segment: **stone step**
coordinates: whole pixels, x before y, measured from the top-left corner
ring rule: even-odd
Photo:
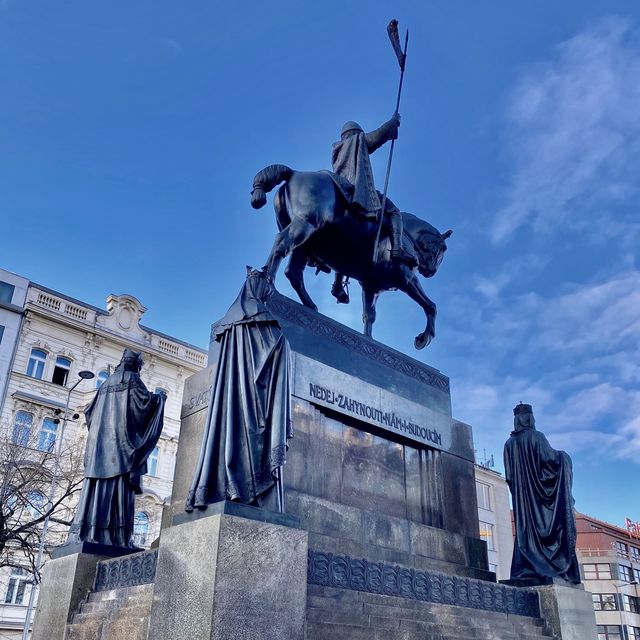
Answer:
[[[364,613],[365,607],[376,615],[383,615],[386,610],[393,616],[400,616],[410,619],[435,620],[450,619],[454,622],[460,619],[467,620],[471,611],[478,622],[491,625],[503,623],[508,620],[510,625],[516,625],[526,628],[543,626],[542,619],[497,612],[421,601],[380,594],[376,594],[310,585],[308,591],[308,607],[323,608],[329,611],[343,610],[350,611],[361,609]]]
[[[546,635],[526,635],[516,631],[510,633],[498,630],[479,633],[473,629],[466,629],[458,627],[432,627],[415,623],[411,625],[400,622],[397,627],[393,628],[324,623],[308,621],[306,629],[306,640],[449,640],[549,640],[550,636]]]
[[[478,640],[510,639],[537,640],[544,638],[548,640],[549,636],[544,634],[542,629],[538,628],[524,630],[506,626],[499,626],[480,628],[476,626],[472,614],[469,619],[452,624],[439,622],[406,619],[339,612],[331,613],[314,609],[307,609],[307,624],[327,625],[335,627],[356,627],[370,629],[383,629],[392,631],[413,632],[420,636],[424,634],[439,635],[445,638],[455,638],[464,636]]]
[[[535,640],[552,637],[541,619],[449,605],[426,602],[391,596],[309,585],[307,606],[308,621],[323,639],[323,633],[330,634],[325,625],[367,629],[370,634],[376,629],[386,629],[393,632],[410,633],[406,638],[412,637],[412,629],[421,637],[426,634],[441,638],[474,638],[478,640],[508,639]]]
[[[150,606],[152,602],[153,592],[137,596],[125,596],[121,598],[114,598],[102,600],[93,600],[89,599],[81,605],[80,612],[85,613],[94,612],[116,608],[135,606],[142,605]]]
[[[121,587],[116,589],[94,592],[90,592],[88,599],[89,602],[118,599],[126,597],[141,597],[148,596],[152,597],[154,584],[144,584],[128,587]]]

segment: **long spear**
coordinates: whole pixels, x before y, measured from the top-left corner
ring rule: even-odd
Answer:
[[[401,72],[396,102],[395,113],[399,112],[400,103],[408,44],[409,33],[407,29],[405,37],[404,50],[401,49],[398,30],[398,20],[392,19],[387,27],[387,32],[395,53],[397,57]],[[391,143],[387,166],[380,212],[373,252],[373,263],[377,262],[377,254],[387,197],[387,193],[394,148],[395,142],[395,138]]]

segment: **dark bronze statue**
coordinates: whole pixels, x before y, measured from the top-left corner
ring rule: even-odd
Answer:
[[[202,445],[185,507],[188,512],[222,500],[231,500],[280,512],[284,511],[281,470],[284,463],[288,440],[292,435],[290,388],[291,367],[289,345],[277,321],[268,310],[265,304],[274,291],[272,282],[262,272],[249,270],[247,279],[238,297],[225,316],[213,328],[213,334],[220,345],[208,414],[206,419]]]
[[[551,578],[560,578],[575,584],[581,583],[575,550],[576,532],[572,492],[572,466],[570,457],[566,452],[553,449],[543,434],[536,430],[531,405],[521,403],[514,408],[514,429],[504,448],[505,476],[511,491],[516,533],[511,570],[511,579],[540,584]]]
[[[155,447],[162,431],[165,394],[151,394],[141,380],[139,373],[143,363],[141,354],[125,349],[121,360],[114,372],[99,388],[93,400],[85,410],[88,432],[85,454],[84,482],[78,507],[69,535],[69,542],[81,541],[125,548],[132,547],[131,539],[134,525],[135,493],[142,493],[142,477],[147,471],[146,460]]]
[[[382,291],[401,289],[423,308],[427,319],[426,329],[415,338],[415,347],[420,349],[428,345],[435,335],[436,305],[425,295],[414,269],[427,279],[436,273],[447,247],[445,241],[453,232],[441,233],[428,223],[408,213],[403,213],[386,197],[384,232],[378,245],[376,259],[372,260],[381,206],[381,196],[374,186],[369,154],[386,142],[396,137],[400,119],[395,113],[390,120],[375,131],[365,134],[357,123],[349,122],[343,128],[341,141],[334,143],[332,161],[334,171],[305,172],[295,171],[284,165],[270,165],[256,175],[253,182],[252,206],[257,209],[266,203],[266,193],[282,182],[286,183],[276,192],[274,203],[279,231],[264,270],[273,280],[283,258],[291,254],[285,273],[304,305],[316,309],[304,285],[303,272],[308,263],[324,271],[335,270],[336,278],[332,290],[339,302],[347,302],[342,282],[343,275],[356,279],[362,285],[364,334],[371,336],[377,298]]]

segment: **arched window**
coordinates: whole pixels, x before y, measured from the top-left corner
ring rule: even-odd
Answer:
[[[61,386],[66,386],[67,381],[69,373],[71,366],[71,360],[65,357],[59,356],[56,360],[52,378],[52,382]]]
[[[41,517],[44,511],[45,497],[43,493],[39,491],[31,491],[26,495],[25,508],[30,515],[34,519]]]
[[[147,474],[151,476],[157,476],[157,472],[159,457],[159,447],[155,447],[149,456],[147,462],[147,467],[148,469]]]
[[[147,540],[149,527],[149,518],[146,512],[142,511],[138,511],[135,515],[132,540],[133,544],[139,547],[143,547],[147,544]]]
[[[109,375],[108,371],[103,370],[98,373],[96,377],[96,389],[99,389],[102,384],[108,379]]]
[[[34,417],[33,414],[25,411],[19,411],[16,413],[12,438],[13,443],[24,447],[28,446],[31,434],[31,429]]]
[[[26,371],[27,375],[35,378],[42,379],[44,371],[47,355],[47,353],[40,349],[32,348]]]
[[[28,582],[26,570],[20,568],[12,568],[4,601],[7,604],[11,604],[22,605],[25,593],[25,589]]]
[[[54,418],[49,417],[45,417],[40,432],[39,436],[38,449],[45,451],[53,451],[55,446],[57,428],[59,423],[56,423]]]

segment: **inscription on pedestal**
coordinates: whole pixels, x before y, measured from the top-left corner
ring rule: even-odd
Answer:
[[[400,398],[390,391],[365,382],[343,372],[308,358],[299,354],[295,354],[295,366],[293,395],[317,405],[330,409],[426,446],[443,450],[449,450],[451,443],[451,419],[449,415],[438,412],[428,407]]]

